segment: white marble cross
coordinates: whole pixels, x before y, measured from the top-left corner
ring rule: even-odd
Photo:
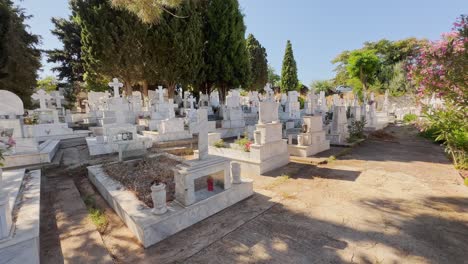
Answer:
[[[190,96],[187,101],[190,103],[190,109],[194,109],[194,103],[196,100],[196,99],[192,97],[194,96]]]
[[[39,90],[30,97],[35,100],[39,100],[40,104],[40,109],[42,110],[47,109],[47,100],[51,100],[49,99],[53,98],[42,89]]]
[[[54,92],[52,95],[52,97],[55,101],[56,103],[56,107],[58,108],[62,108],[62,102],[61,100],[65,98],[65,97],[58,92]]]
[[[164,101],[164,90],[162,86],[158,86],[158,88],[156,92],[158,93],[159,99],[159,103],[163,103]]]
[[[198,138],[199,160],[203,160],[207,158],[208,154],[208,114],[206,109],[198,109],[197,113],[198,117],[197,119],[198,123],[197,124],[199,133]]]
[[[122,88],[124,86],[122,82],[121,84],[117,78],[113,78],[113,81],[107,84],[114,89],[114,98],[119,98],[120,96],[119,92],[119,88]]]

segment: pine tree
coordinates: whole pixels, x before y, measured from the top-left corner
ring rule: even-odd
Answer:
[[[249,34],[247,41],[247,49],[248,51],[251,70],[251,76],[249,84],[249,89],[252,90],[261,91],[264,87],[268,80],[268,67],[267,54],[265,49],[253,35]]]
[[[281,91],[284,92],[296,90],[299,88],[299,83],[297,75],[297,68],[296,61],[295,61],[292,47],[291,43],[288,39],[287,43],[285,53],[283,60],[282,70],[281,75]]]
[[[0,18],[2,22],[0,27],[3,32],[3,37],[0,36],[0,45],[2,49],[0,56],[7,59],[3,59],[3,68],[0,68],[0,72],[5,73],[0,78],[0,89],[4,90],[8,90],[14,93],[20,97],[26,107],[31,107],[31,96],[36,86],[37,72],[41,66],[40,60],[41,56],[40,51],[37,47],[39,44],[39,37],[28,32],[25,22],[31,16],[27,16],[22,9],[15,8],[10,0],[0,0],[0,4],[2,11],[8,13],[8,19]],[[6,22],[8,25],[2,25]]]
[[[246,50],[245,32],[246,28],[243,20],[243,16],[239,8],[238,0],[211,0],[208,4],[204,32],[205,36],[204,65],[201,76],[205,79],[201,82],[205,87],[208,93],[212,85],[218,86],[220,94],[220,101],[224,102],[227,91],[231,88],[241,86],[246,86],[249,80],[250,68],[247,49]]]
[[[148,31],[147,26],[143,25],[137,17],[124,10],[119,10],[113,9],[108,1],[104,0],[77,0],[77,20],[82,29],[81,35],[82,51],[82,56],[86,72],[85,77],[86,81],[92,86],[103,82],[103,79],[109,79],[116,77],[123,80],[127,95],[131,94],[132,86],[143,80],[144,67],[143,58],[143,42]]]

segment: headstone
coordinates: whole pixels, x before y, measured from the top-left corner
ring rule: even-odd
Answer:
[[[34,93],[31,98],[35,100],[38,100],[40,104],[40,110],[46,110],[47,108],[47,101],[51,99],[51,96],[42,89],[41,89]]]
[[[9,91],[4,90],[0,90],[0,116],[7,116],[11,114],[18,115],[23,115],[24,113],[24,106],[22,100],[15,94]]]
[[[119,89],[123,87],[124,86],[122,82],[121,84],[117,78],[113,78],[113,81],[107,84],[112,88],[113,88],[114,94],[114,98],[120,98],[120,96]]]

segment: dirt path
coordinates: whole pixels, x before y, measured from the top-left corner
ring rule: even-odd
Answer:
[[[104,244],[116,263],[325,263],[468,263],[468,188],[462,185],[460,179],[440,147],[416,136],[415,129],[403,127],[391,127],[386,131],[395,137],[390,140],[369,140],[330,164],[317,166],[303,163],[292,163],[268,175],[256,177],[254,196],[203,221],[146,250],[141,247],[126,227],[95,191],[87,179],[83,165],[103,161],[87,157],[86,149],[72,147],[65,150],[62,164],[74,169],[68,172],[83,197],[91,195],[95,198],[97,206],[103,209],[109,221],[109,225],[101,234]],[[60,255],[54,248],[55,242],[44,248],[41,243],[41,253],[46,252],[51,256]],[[53,237],[57,230],[51,229],[40,234]],[[45,221],[44,225],[54,226],[53,221]],[[53,192],[52,184],[48,191]]]
[[[318,167],[301,164],[290,164],[269,176],[288,174],[291,178],[278,185],[275,180],[263,175],[255,180],[257,189],[272,188],[274,192],[285,198],[263,214],[189,259],[189,263],[372,263],[468,263],[468,188],[462,185],[459,177],[440,147],[416,136],[415,129],[403,127],[391,127],[386,131],[396,138],[389,141],[369,140],[338,160],[327,165]]]

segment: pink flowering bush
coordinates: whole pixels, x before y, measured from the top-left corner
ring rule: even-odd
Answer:
[[[468,100],[468,90],[467,86],[468,80],[468,18],[462,15],[454,24],[454,29],[450,32],[442,34],[442,38],[440,40],[429,42],[421,48],[418,54],[410,60],[407,66],[409,80],[415,84],[418,89],[418,95],[422,97],[429,96],[434,93],[455,105],[466,107]]]
[[[411,59],[407,66],[408,74],[408,78],[418,89],[418,94],[421,100],[435,94],[444,100],[445,107],[439,109],[427,109],[425,124],[418,124],[422,133],[437,142],[442,142],[446,147],[446,151],[451,157],[457,168],[464,169],[468,169],[468,64],[468,16],[461,16],[454,24],[452,31],[443,34],[440,40],[428,43],[419,49],[418,54]]]

